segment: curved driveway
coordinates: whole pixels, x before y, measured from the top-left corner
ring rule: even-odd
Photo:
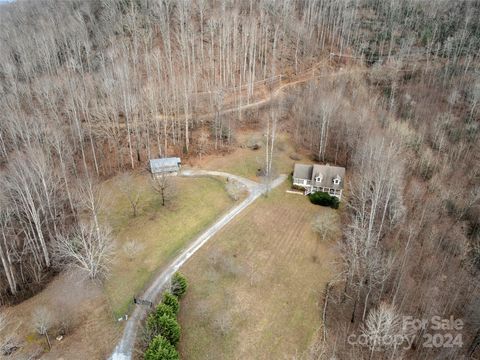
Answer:
[[[141,298],[150,301],[155,302],[168,284],[172,275],[199,249],[211,238],[237,215],[261,195],[265,193],[267,188],[264,184],[260,184],[248,179],[238,176],[223,172],[203,170],[183,170],[180,175],[183,176],[218,176],[236,180],[244,185],[247,189],[249,193],[248,197],[230,210],[194,240],[186,249],[182,251],[164,271],[160,273],[145,291]],[[147,316],[148,312],[145,307],[137,305],[128,320],[121,338],[110,358],[112,360],[128,360],[132,359],[132,354],[140,326],[143,319]],[[272,181],[270,190],[279,185],[287,178],[284,174]]]

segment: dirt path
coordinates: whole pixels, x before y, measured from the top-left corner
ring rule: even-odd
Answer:
[[[143,294],[142,299],[155,302],[168,284],[172,275],[199,249],[220,230],[261,195],[266,192],[266,186],[244,178],[224,172],[203,170],[183,170],[181,176],[218,176],[236,180],[244,185],[247,189],[249,193],[248,197],[232,209],[218,220],[193,241],[163,272],[159,274]],[[123,360],[132,359],[132,355],[137,336],[138,331],[142,321],[147,316],[147,310],[145,306],[137,305],[126,324],[122,337],[116,347],[110,358],[112,360]],[[272,189],[279,185],[286,179],[286,175],[281,175],[271,183]]]
[[[211,112],[200,114],[194,112],[187,114],[169,115],[159,114],[155,116],[159,120],[190,120],[194,118],[197,120],[206,120],[214,117],[217,115],[223,115],[246,110],[262,106],[279,97],[285,89],[316,79],[323,79],[334,78],[357,73],[366,73],[372,70],[369,68],[356,68],[352,70],[345,70],[341,68],[335,72],[325,73],[319,73],[319,66],[325,64],[321,62],[316,64],[309,69],[302,73],[297,75],[292,79],[288,79],[286,75],[282,74],[273,77],[280,79],[279,85],[268,93],[268,91],[260,91],[262,86],[271,78],[254,81],[254,86],[253,93],[259,92],[267,94],[253,102],[231,107],[218,112]],[[417,67],[413,66],[412,68],[404,69],[392,69],[392,71],[399,72],[408,72],[415,71]],[[196,95],[208,95],[214,91],[201,91]],[[245,84],[240,87],[248,89],[249,84]],[[118,125],[122,129],[126,124],[122,123]],[[331,66],[324,69],[332,70]],[[267,90],[266,88],[262,90]]]
[[[297,75],[292,79],[288,79],[285,74],[278,75],[274,78],[280,79],[278,86],[265,96],[253,102],[233,107],[219,111],[218,115],[222,115],[246,110],[264,105],[268,103],[282,94],[283,90],[312,80],[334,78],[357,73],[366,73],[372,70],[369,68],[356,68],[352,70],[345,70],[342,68],[334,72],[324,73],[326,72],[320,73],[319,66],[324,65],[323,61],[314,65],[309,69]],[[174,120],[176,119],[185,120],[185,118],[190,119],[194,117],[198,120],[205,120],[213,117],[217,114],[216,111],[202,114],[192,113],[187,115],[183,114],[175,115],[166,115],[160,114],[156,117],[161,120]],[[254,82],[254,87],[260,87],[273,78],[259,80]],[[392,71],[399,72],[408,72],[415,71],[417,67],[413,66],[412,68],[398,69],[392,69]],[[212,91],[204,91],[197,94],[210,94]],[[332,70],[332,67],[325,67],[325,70]],[[254,93],[259,90],[258,88],[253,90]],[[241,86],[248,88],[248,84]],[[408,63],[408,61],[404,61],[404,63]]]
[[[269,102],[280,95],[284,89],[315,79],[324,78],[331,78],[348,74],[360,71],[361,70],[345,71],[338,71],[334,73],[315,75],[315,69],[316,71],[320,63],[315,65],[311,68],[303,73],[297,75],[294,79],[283,82],[280,81],[280,85],[275,89],[272,90],[270,94],[256,101],[226,109],[220,111],[217,115],[223,115],[239,111],[242,111],[261,106]],[[190,119],[194,117],[198,120],[204,120],[213,117],[218,113],[214,112],[210,112],[208,113],[200,114],[192,113],[187,115],[181,114],[173,116],[171,115],[163,115],[161,114],[157,115],[157,119],[164,120],[171,120],[178,119],[185,120],[185,118]],[[286,78],[285,74],[276,76],[280,79]],[[266,80],[259,80],[254,83],[265,83]],[[210,92],[203,92],[200,94],[205,94]],[[259,89],[255,89],[254,92],[258,90]]]

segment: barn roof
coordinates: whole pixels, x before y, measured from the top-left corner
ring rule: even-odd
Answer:
[[[170,158],[152,159],[150,161],[150,169],[152,173],[164,172],[177,171],[179,170],[179,166],[181,163],[181,159],[177,157],[168,157]]]

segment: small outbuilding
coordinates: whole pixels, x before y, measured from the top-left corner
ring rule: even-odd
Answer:
[[[181,165],[181,159],[177,157],[167,157],[169,158],[151,159],[149,162],[149,168],[152,176],[169,175],[177,175],[180,169]]]

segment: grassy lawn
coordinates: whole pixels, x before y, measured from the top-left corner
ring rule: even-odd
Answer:
[[[332,275],[329,270],[335,255],[329,248],[329,244],[321,244],[312,230],[312,221],[317,215],[334,210],[309,204],[307,197],[285,193],[287,186],[286,182],[282,187],[272,192],[268,198],[260,198],[224,229],[192,258],[182,270],[189,279],[190,287],[181,305],[180,320],[183,331],[180,348],[183,359],[284,359],[303,352],[308,346],[321,324],[320,314],[321,298],[325,283]]]
[[[127,198],[119,190],[119,179],[115,178],[105,183],[103,191],[105,195],[105,210],[102,220],[111,226],[117,246],[113,268],[105,287],[107,296],[111,307],[116,316],[121,316],[127,311],[133,296],[141,291],[154,273],[167,264],[177,254],[198,234],[214,221],[228,208],[234,204],[225,191],[224,180],[211,178],[189,178],[175,177],[177,191],[175,199],[163,208],[159,196],[150,188],[148,175],[136,175],[132,185],[140,190],[139,214],[133,218],[131,208]],[[124,248],[124,244],[133,240],[138,244],[138,253],[131,259]]]

